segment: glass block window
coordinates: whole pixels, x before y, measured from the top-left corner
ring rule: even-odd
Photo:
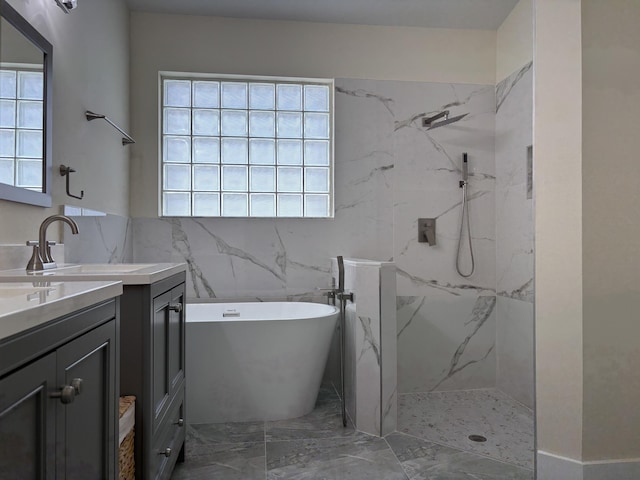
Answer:
[[[260,77],[179,77],[169,74],[161,76],[161,216],[287,217],[333,217],[333,82],[326,80],[303,80]]]
[[[44,83],[43,72],[25,68],[15,68],[3,66],[0,69],[0,183],[13,185],[37,191],[42,191],[43,149],[44,142],[43,135],[43,87]]]

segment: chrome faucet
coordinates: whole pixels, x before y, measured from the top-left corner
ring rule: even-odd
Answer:
[[[78,226],[76,222],[68,216],[57,214],[45,218],[39,228],[39,238],[38,242],[27,242],[27,245],[34,246],[32,256],[26,267],[27,271],[39,271],[54,268],[57,266],[54,259],[52,258],[50,246],[55,245],[55,242],[51,242],[47,241],[46,236],[47,229],[52,222],[61,221],[67,223],[71,229],[72,234],[78,234]]]

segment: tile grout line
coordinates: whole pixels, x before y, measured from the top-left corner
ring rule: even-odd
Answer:
[[[411,479],[404,466],[397,456],[395,452],[389,443],[386,437],[387,436],[383,437],[382,437],[389,449],[400,466],[407,480],[411,480]]]

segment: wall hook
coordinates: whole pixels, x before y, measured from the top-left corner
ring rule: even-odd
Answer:
[[[74,195],[70,192],[70,174],[76,172],[75,170],[70,167],[64,165],[60,165],[60,172],[61,176],[66,176],[66,194],[71,197],[78,199],[83,199],[84,195],[84,190],[81,190],[80,196]]]

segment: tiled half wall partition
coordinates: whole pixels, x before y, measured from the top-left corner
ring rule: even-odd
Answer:
[[[397,421],[397,356],[395,300],[396,296],[396,275],[394,263],[355,260],[345,260],[345,291],[353,293],[355,301],[347,303],[345,324],[345,395],[347,411],[357,430],[380,436],[396,431]],[[337,335],[329,365],[340,366],[334,359],[339,351],[337,343],[339,339]],[[333,259],[333,273],[337,285],[338,275],[337,260]],[[336,386],[340,389],[339,376],[334,373],[333,379]]]

